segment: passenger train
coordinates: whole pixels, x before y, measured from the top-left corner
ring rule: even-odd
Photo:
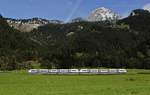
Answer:
[[[30,74],[126,74],[127,72],[127,70],[125,69],[31,69],[27,72]]]

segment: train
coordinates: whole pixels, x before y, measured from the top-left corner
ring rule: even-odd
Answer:
[[[31,74],[126,74],[127,72],[127,70],[125,69],[32,69],[28,70],[28,73]]]

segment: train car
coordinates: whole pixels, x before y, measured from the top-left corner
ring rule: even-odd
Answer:
[[[40,74],[48,74],[49,72],[49,70],[47,69],[39,69],[38,72]]]
[[[49,69],[49,73],[47,74],[58,74],[59,72],[59,70],[57,69]]]
[[[29,72],[27,73],[33,74],[37,74],[39,72],[38,69],[31,69],[27,71]]]
[[[69,69],[69,74],[79,74],[79,69]]]
[[[89,74],[99,74],[99,70],[97,69],[89,69]]]
[[[99,69],[99,74],[109,74],[109,70],[107,69]]]
[[[116,69],[109,69],[109,74],[118,74],[118,70]]]
[[[126,69],[118,69],[118,73],[124,74],[128,72],[127,71]]]
[[[59,73],[57,74],[69,74],[69,69],[59,69]]]
[[[89,74],[89,71],[91,70],[87,69],[80,69],[79,72],[79,74]]]

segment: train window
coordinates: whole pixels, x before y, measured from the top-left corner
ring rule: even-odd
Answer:
[[[31,69],[27,72],[32,73],[38,73],[38,70],[36,69]]]
[[[125,69],[119,69],[118,71],[121,73],[126,73],[128,71]]]
[[[101,69],[100,72],[105,73],[109,71],[106,69]]]
[[[88,72],[88,69],[81,69],[80,72]]]
[[[70,72],[79,72],[78,69],[71,69]]]
[[[50,72],[58,72],[58,70],[56,69],[51,69]]]

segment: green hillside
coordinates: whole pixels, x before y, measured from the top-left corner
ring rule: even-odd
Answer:
[[[61,24],[48,24],[40,27],[36,29],[31,32],[21,32],[12,28],[8,26],[7,22],[1,17],[0,24],[0,70],[9,70],[20,69],[35,68],[35,66],[39,68],[96,68],[100,67],[117,68],[131,68],[146,69],[150,69],[150,38],[149,40],[150,32],[149,34],[150,28],[149,29],[150,21],[150,13],[147,11],[139,9],[133,11],[136,15],[132,15],[115,23],[111,23],[110,21],[96,22],[89,22],[83,21],[71,23]]]

